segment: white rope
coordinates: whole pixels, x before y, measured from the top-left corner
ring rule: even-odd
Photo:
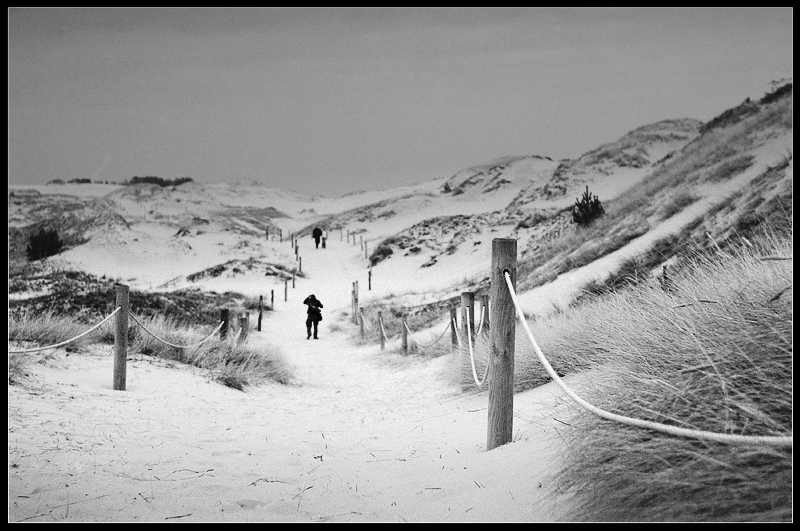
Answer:
[[[159,341],[165,344],[175,348],[193,348],[198,346],[206,341],[212,337],[220,330],[224,323],[224,321],[220,323],[216,329],[208,336],[204,339],[195,344],[187,345],[177,345],[169,342],[157,336],[152,332],[132,314],[129,314],[133,321],[137,323],[142,329],[154,338]]]
[[[420,343],[412,338],[412,342],[413,341],[419,346],[423,348],[426,348],[431,346],[439,342],[445,334],[450,327],[452,323],[448,323],[441,335],[434,341],[431,343],[424,344]],[[408,329],[409,334],[411,334],[411,330],[409,330],[406,324],[406,328]]]
[[[792,436],[750,436],[727,434],[677,427],[616,414],[603,410],[585,401],[572,391],[561,379],[549,363],[536,342],[520,307],[509,273],[505,271],[504,276],[508,286],[510,295],[517,311],[517,315],[533,345],[539,359],[550,376],[568,396],[585,409],[594,414],[606,419],[632,426],[650,429],[673,435],[689,437],[725,443],[778,446],[792,446]]]
[[[235,343],[238,339],[241,334],[242,330],[241,326],[237,331],[236,335],[233,337],[232,342]]]
[[[481,334],[484,322],[484,316],[486,312],[486,308],[482,306],[481,309],[481,313],[478,330],[475,337],[480,336],[480,333]]]
[[[461,339],[459,329],[458,331],[457,323],[455,318],[453,318],[452,321],[456,335],[457,340],[459,347],[460,351],[463,347]]]
[[[467,338],[468,340],[469,352],[472,370],[473,377],[476,384],[479,388],[484,383],[488,374],[489,365],[488,364],[485,372],[483,378],[479,381],[476,370],[473,350],[472,346],[471,333],[470,322],[469,307],[465,307],[466,315]]]
[[[56,344],[47,346],[21,350],[8,350],[8,353],[27,353],[41,351],[59,347],[72,342],[88,334],[96,329],[106,322],[122,308],[118,306],[113,312],[93,327],[73,338]]]

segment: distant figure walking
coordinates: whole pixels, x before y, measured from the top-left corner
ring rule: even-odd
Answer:
[[[310,339],[312,334],[312,325],[313,327],[313,335],[314,339],[318,339],[318,324],[322,319],[321,308],[323,308],[323,304],[316,298],[313,293],[302,302],[308,306],[306,323],[307,333],[307,339]]]
[[[322,248],[324,249],[326,248],[326,244],[328,237],[328,231],[326,230],[324,230],[322,236]]]
[[[320,240],[322,236],[322,231],[319,227],[315,227],[313,230],[312,235],[314,239],[316,244],[316,248],[319,248]]]

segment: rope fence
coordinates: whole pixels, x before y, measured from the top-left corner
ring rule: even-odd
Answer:
[[[75,341],[87,335],[101,326],[121,310],[121,307],[117,307],[114,311],[94,326],[77,336],[59,343],[47,346],[29,349],[15,350],[8,349],[8,353],[29,353],[51,349],[66,345]]]
[[[540,361],[550,376],[565,393],[574,401],[588,411],[600,417],[630,426],[649,429],[672,435],[712,441],[730,444],[739,444],[784,447],[792,445],[792,436],[752,436],[728,434],[678,427],[612,413],[599,408],[581,398],[571,389],[566,385],[545,357],[537,343],[528,325],[518,301],[509,273],[504,271],[504,277],[519,320],[522,324],[528,337]]]
[[[490,365],[487,364],[485,372],[482,379],[478,379],[475,363],[474,354],[472,346],[472,336],[470,326],[469,312],[469,308],[465,308],[467,315],[466,323],[467,329],[467,335],[469,351],[469,355],[471,364],[473,378],[477,386],[481,387],[485,381],[488,374]]]
[[[51,345],[25,349],[9,349],[8,354],[16,354],[37,352],[57,348],[73,342],[89,334],[116,316],[116,321],[114,327],[114,361],[113,390],[125,390],[126,382],[126,368],[129,324],[128,317],[149,335],[159,342],[177,349],[188,349],[195,348],[206,342],[219,333],[219,338],[224,341],[227,337],[230,324],[228,309],[221,309],[221,322],[210,334],[198,342],[186,345],[175,344],[160,337],[152,331],[134,315],[130,311],[128,286],[117,284],[116,289],[116,309],[96,324],[87,330],[70,339]],[[246,341],[249,330],[249,311],[239,318],[239,325],[235,336],[230,340],[233,343]]]
[[[136,324],[137,324],[146,332],[155,339],[166,345],[176,348],[186,349],[190,348],[194,348],[211,339],[222,327],[225,323],[223,320],[212,333],[204,339],[195,344],[187,345],[176,345],[157,336],[135,317],[131,312],[130,316]]]

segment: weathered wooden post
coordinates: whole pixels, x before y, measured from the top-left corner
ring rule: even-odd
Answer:
[[[359,281],[354,281],[354,307],[357,313],[359,306],[359,304],[358,282]],[[354,323],[358,325],[358,317],[356,314],[355,318],[356,316]]]
[[[379,330],[381,351],[385,349],[385,339],[386,339],[384,335],[383,330],[382,311],[379,310],[378,313]]]
[[[241,332],[239,338],[240,343],[246,341],[249,330],[249,312],[245,312],[244,315],[239,317],[239,325]]]
[[[295,246],[295,257],[297,261],[299,258],[299,244],[296,243]]]
[[[257,327],[257,331],[261,331],[262,320],[263,302],[263,296],[260,296],[259,299],[258,314]]]
[[[274,290],[275,289],[271,290],[271,300],[270,309],[274,311]]]
[[[405,317],[402,321],[402,331],[401,329],[402,334],[401,337],[402,349],[404,352],[408,350],[408,346],[407,323]]]
[[[355,283],[353,283],[353,286],[351,292],[351,312],[353,316],[352,319],[355,324],[357,324],[357,318],[356,314],[357,310],[355,294]]]
[[[340,228],[340,241],[343,241],[343,231],[341,227]]]
[[[474,305],[474,292],[462,292],[461,296],[462,326],[462,340],[461,365],[465,370],[469,370],[470,364],[470,355],[469,348],[470,340],[474,343],[473,339],[475,334]]]
[[[126,390],[126,368],[127,354],[128,332],[129,296],[129,286],[118,284],[116,286],[116,306],[120,308],[116,316],[115,325],[115,351],[113,375],[113,390]]]
[[[517,260],[517,241],[513,239],[495,238],[492,242],[491,280],[490,297],[492,304],[491,324],[491,347],[488,371],[490,369],[488,417],[487,451],[512,441],[515,340],[515,308],[505,278],[505,272],[509,273],[512,285],[516,290]]]
[[[266,233],[266,241],[269,241],[269,228],[267,228],[265,229]]]
[[[361,235],[360,238],[360,247],[363,251],[364,248],[363,235]]]
[[[285,284],[284,288],[285,294],[285,302],[288,301],[288,278],[285,278]]]
[[[490,315],[489,311],[490,309],[489,302],[489,295],[484,293],[481,297],[482,314],[483,320],[483,328],[488,331],[489,327],[489,320]]]
[[[292,287],[293,289],[295,288],[295,284],[296,268],[292,273]]]
[[[451,307],[450,312],[451,334],[451,345],[454,349],[458,348],[458,342],[457,319],[457,311],[455,307]]]
[[[283,228],[279,229],[280,239],[280,243],[282,243],[282,229]]]
[[[299,273],[302,273],[302,257],[299,257]]]
[[[364,246],[365,259],[368,259],[368,242],[366,242],[365,241]]]
[[[358,311],[358,320],[360,327],[360,336],[362,340],[364,339],[365,335],[364,320],[363,319],[362,310],[359,306]]]
[[[371,283],[372,273],[372,269],[371,266],[368,272],[368,291],[371,291]]]
[[[227,338],[229,330],[229,316],[230,314],[229,309],[220,309],[220,319],[222,322],[222,326],[220,330],[220,339],[224,340]]]

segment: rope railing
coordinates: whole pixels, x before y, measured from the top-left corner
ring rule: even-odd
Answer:
[[[441,334],[437,339],[430,343],[424,344],[412,338],[410,339],[420,347],[425,348],[432,346],[440,341],[444,337],[445,333],[449,330],[452,323],[448,323],[448,324],[445,328]],[[404,325],[410,337],[412,332],[405,322]]]
[[[475,382],[478,387],[482,386],[485,381],[489,371],[489,365],[487,365],[483,378],[479,380],[476,369],[473,350],[472,345],[470,322],[469,307],[465,307],[466,315],[465,322],[466,320],[467,334],[469,353],[473,377]]]
[[[209,340],[221,329],[224,324],[224,321],[220,322],[216,329],[208,336],[202,340],[194,344],[188,345],[176,345],[157,336],[151,331],[140,321],[136,318],[134,314],[129,313],[129,316],[146,332],[155,339],[171,347],[185,349],[194,348]]]
[[[550,376],[565,393],[574,401],[588,411],[603,418],[631,426],[649,429],[673,435],[713,441],[730,444],[738,444],[757,445],[781,447],[792,446],[792,436],[752,436],[728,434],[671,426],[651,421],[629,417],[609,412],[599,408],[584,400],[568,387],[552,367],[540,349],[528,325],[518,301],[509,272],[504,272],[505,280],[515,307],[518,319],[522,324],[528,337],[532,344],[540,361]]]
[[[106,322],[122,308],[118,306],[113,312],[91,328],[80,334],[79,335],[65,341],[55,344],[43,347],[39,347],[30,349],[14,350],[8,350],[8,353],[28,353],[46,350],[60,347],[75,341],[88,334],[98,328]]]
[[[481,313],[480,318],[478,329],[476,333],[476,337],[480,335],[482,331],[484,322],[484,318],[486,313],[486,308],[482,307],[481,309]]]

